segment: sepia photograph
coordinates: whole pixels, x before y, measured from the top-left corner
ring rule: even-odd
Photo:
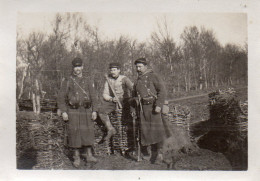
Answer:
[[[145,181],[160,180],[259,180],[260,167],[259,152],[259,138],[260,64],[258,55],[260,47],[260,21],[259,16],[260,2],[253,0],[186,0],[180,1],[160,0],[94,0],[54,0],[50,1],[14,0],[10,1],[0,0],[0,84],[0,148],[1,158],[0,180],[16,181],[75,180],[141,180]]]
[[[247,171],[248,166],[248,67],[247,18],[246,13],[111,13],[58,12],[54,13],[17,13],[16,60],[16,147],[17,169],[69,169],[92,170],[239,170]]]

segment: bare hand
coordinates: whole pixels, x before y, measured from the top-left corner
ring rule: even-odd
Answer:
[[[112,99],[112,102],[116,103],[117,101],[117,100],[114,96]]]
[[[97,118],[97,112],[92,112],[92,120],[96,120]]]
[[[161,111],[161,107],[157,106],[155,108],[155,112],[158,113],[162,112]]]
[[[63,112],[62,115],[63,120],[66,121],[68,120],[68,114],[65,112]]]
[[[162,112],[164,114],[168,114],[169,112],[169,106],[165,105],[163,105]]]
[[[57,109],[57,115],[60,116],[61,116],[62,113],[60,109]]]
[[[132,110],[131,115],[134,119],[137,119],[137,116],[135,111],[133,111]]]

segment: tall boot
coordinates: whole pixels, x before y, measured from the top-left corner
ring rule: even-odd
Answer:
[[[143,160],[149,161],[151,157],[150,153],[149,155],[147,148],[148,150],[148,146],[141,146],[141,151]]]
[[[111,137],[115,134],[116,134],[116,130],[112,125],[110,121],[109,116],[105,114],[101,114],[99,115],[103,123],[106,127],[107,131],[107,136],[105,138],[106,141],[109,141]]]
[[[157,158],[158,154],[158,147],[157,142],[156,144],[152,144],[151,147],[151,156],[150,160],[151,164],[154,164]]]
[[[77,169],[80,165],[80,153],[79,149],[75,149],[74,151],[73,160],[73,164]]]
[[[87,162],[92,162],[96,163],[97,161],[97,159],[93,156],[91,148],[91,146],[88,146],[83,149],[85,149],[85,153],[81,155],[86,159]]]

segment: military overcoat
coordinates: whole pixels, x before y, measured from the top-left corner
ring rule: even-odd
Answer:
[[[151,70],[149,70],[143,74],[138,76],[137,80],[134,86],[134,91],[133,93],[135,96],[140,95],[141,99],[152,96],[154,97],[154,101],[150,104],[142,104],[142,107],[143,113],[140,113],[141,141],[142,145],[149,145],[153,144],[158,143],[169,137],[168,130],[166,130],[166,125],[164,125],[164,123],[162,119],[161,113],[155,113],[155,107],[158,106],[162,108],[163,105],[166,98],[166,92],[165,87],[161,78],[155,73]],[[141,110],[140,108],[139,111]]]
[[[61,89],[58,98],[58,108],[63,112],[67,112],[69,117],[68,126],[68,138],[69,146],[75,148],[79,148],[83,146],[89,146],[94,144],[94,124],[92,119],[91,121],[91,116],[93,111],[97,111],[97,98],[95,94],[95,91],[93,82],[87,79],[83,76],[79,77],[72,75],[62,82]]]

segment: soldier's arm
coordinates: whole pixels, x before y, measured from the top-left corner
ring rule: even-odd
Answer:
[[[57,99],[58,108],[60,109],[62,113],[65,112],[67,112],[66,97],[67,97],[66,93],[67,95],[67,88],[68,90],[67,83],[68,85],[68,80],[63,80],[61,86]]]
[[[136,84],[133,84],[133,88],[131,92],[132,96],[133,97],[137,97]]]
[[[156,103],[155,101],[156,106],[162,107],[164,103],[166,96],[166,90],[164,84],[162,80],[159,76],[160,75],[154,74],[153,73],[152,80],[152,81],[156,90],[157,94],[157,98]]]
[[[109,86],[107,81],[106,81],[104,86],[103,97],[105,101],[111,101],[112,97],[110,95]]]
[[[98,102],[97,95],[95,93],[96,91],[95,86],[93,81],[89,81],[91,82],[88,84],[89,88],[90,97],[92,104],[92,110],[93,112],[97,112],[98,108]]]
[[[130,79],[128,77],[124,77],[124,79],[123,79],[125,86],[126,84],[127,89],[131,91],[132,93],[133,89],[133,85],[134,86]]]

